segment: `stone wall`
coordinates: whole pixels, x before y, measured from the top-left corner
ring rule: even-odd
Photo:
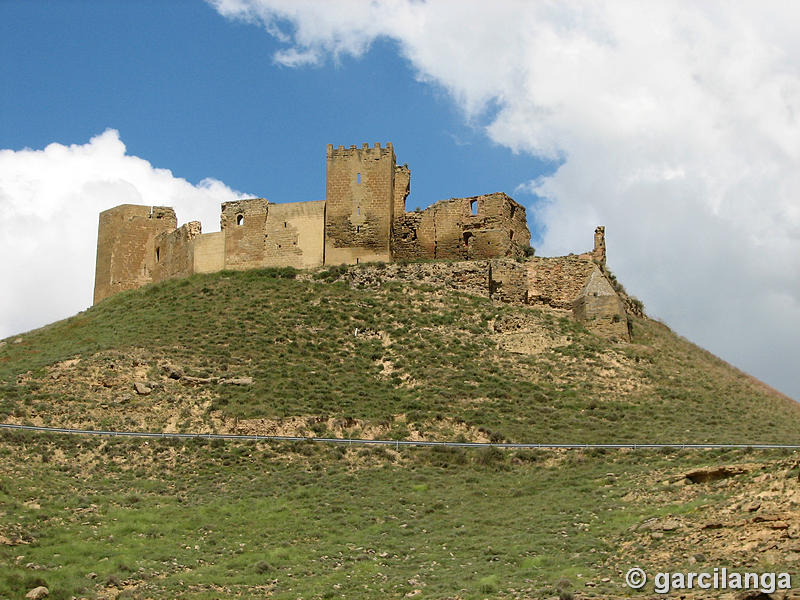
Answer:
[[[406,210],[405,205],[406,199],[410,191],[410,170],[407,164],[395,166],[394,179],[393,202],[393,216],[395,219],[399,216],[404,214]]]
[[[228,202],[222,204],[221,227],[225,240],[225,268],[235,270],[258,268],[263,265],[265,254],[265,233],[269,203],[266,199],[260,198],[251,199]]]
[[[309,268],[323,265],[325,201],[278,204],[270,203],[264,232],[265,247],[262,266],[267,267],[274,266],[278,267],[289,266],[297,268]]]
[[[524,208],[504,193],[495,193],[486,195],[464,198],[457,198],[441,201],[422,211],[395,216],[392,238],[393,256],[395,260],[440,259],[453,260],[485,259],[503,257],[522,257],[531,242]]]
[[[94,303],[123,290],[138,288],[152,281],[152,273],[155,263],[155,253],[154,240],[160,233],[176,230],[177,220],[173,209],[166,207],[130,205],[126,204],[102,212],[99,217],[94,296]]]
[[[510,303],[528,303],[528,290],[527,269],[524,263],[515,260],[499,259],[489,261],[489,294],[492,299]]]
[[[531,258],[525,260],[501,259],[419,263],[397,263],[361,266],[348,269],[341,277],[356,286],[377,286],[386,281],[405,281],[445,287],[489,298],[501,302],[553,308],[571,312],[572,316],[596,334],[619,340],[630,340],[625,309],[623,302],[599,267],[591,259],[572,256],[553,259]],[[541,284],[549,275],[556,275],[545,287]],[[532,296],[531,290],[545,292]]]
[[[579,294],[589,276],[596,266],[590,257],[574,256],[562,257],[532,257],[526,263],[528,287],[528,302],[563,309],[572,309],[574,300]]]
[[[223,231],[198,235],[194,240],[194,273],[211,273],[223,270],[225,267],[225,236]]]
[[[152,273],[152,280],[155,282],[174,277],[184,277],[195,273],[194,260],[195,250],[194,241],[201,233],[201,222],[192,221],[175,230],[161,233],[154,239],[155,253],[155,261]]]

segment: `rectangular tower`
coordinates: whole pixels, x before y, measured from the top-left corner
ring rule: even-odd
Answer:
[[[178,225],[174,209],[167,207],[156,207],[125,204],[100,212],[98,232],[94,298],[95,303],[120,291],[137,288],[153,281],[153,271],[157,262],[161,259],[160,250],[154,243],[156,237],[165,232],[174,231]]]
[[[394,183],[396,161],[392,145],[388,143],[384,149],[377,143],[372,149],[365,143],[360,149],[355,146],[335,148],[329,144],[327,150],[325,236],[325,264],[353,264],[372,261],[391,261],[390,237],[394,212]]]

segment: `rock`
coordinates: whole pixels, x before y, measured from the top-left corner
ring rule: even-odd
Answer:
[[[168,364],[162,367],[162,369],[168,378],[177,380],[183,378],[183,372],[178,368]]]
[[[652,519],[640,525],[637,529],[648,531],[673,531],[679,529],[681,526],[681,522],[673,518],[667,518],[662,520],[656,519]]]
[[[38,600],[46,597],[50,594],[48,588],[43,586],[39,586],[30,590],[25,597],[27,599],[34,600]]]
[[[145,382],[137,381],[133,383],[134,389],[138,395],[148,395],[153,391]]]
[[[220,384],[237,385],[252,385],[253,381],[253,377],[237,377],[239,378],[220,379]]]
[[[666,519],[661,523],[660,528],[663,531],[672,531],[676,530],[681,527],[681,523],[675,519]]]
[[[22,338],[20,337],[18,338],[16,338],[13,342],[14,344],[18,344],[22,342]]]
[[[5,341],[1,341],[0,344],[0,348],[4,347],[5,346],[7,342]]]
[[[206,384],[213,383],[217,382],[217,378],[213,377],[196,377],[183,375],[182,379],[183,383],[194,384]]]
[[[86,577],[89,579],[95,579],[97,578],[97,574],[95,572],[91,572],[86,575]]]
[[[747,469],[739,466],[723,466],[721,467],[700,469],[686,473],[684,477],[693,483],[704,483],[711,482],[741,474],[748,473]]]
[[[760,502],[755,501],[745,506],[745,510],[749,512],[754,512],[758,510],[761,506]]]

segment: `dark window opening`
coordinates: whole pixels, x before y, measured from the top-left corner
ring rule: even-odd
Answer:
[[[359,260],[361,259],[357,258],[356,259],[356,264],[359,264]]]
[[[471,213],[473,216],[477,216],[477,208],[478,210],[477,200],[471,200],[470,205],[471,209]]]
[[[514,236],[514,232],[515,231],[511,230],[509,232],[509,239],[512,240],[513,240]]]
[[[284,228],[287,228],[287,222],[284,222],[283,224]]]
[[[356,226],[356,233],[359,233],[360,231],[360,226]]]
[[[160,260],[160,249],[158,246],[156,249],[156,262],[159,262]]]
[[[513,219],[515,214],[516,208],[516,206],[512,204],[510,206],[510,218],[512,218]]]
[[[473,234],[469,232],[466,232],[463,234],[463,238],[465,246],[469,247],[469,246],[472,242],[473,238]]]
[[[244,219],[243,215],[239,214],[237,217],[236,222],[238,226],[242,226],[244,222]]]

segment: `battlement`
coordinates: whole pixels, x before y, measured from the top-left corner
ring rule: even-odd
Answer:
[[[331,144],[327,144],[326,151],[326,156],[328,159],[335,158],[347,158],[353,156],[357,156],[361,158],[380,158],[386,156],[394,156],[393,143],[387,142],[384,148],[377,141],[372,147],[367,143],[363,143],[360,147],[353,145],[346,147],[342,145],[335,147]]]

